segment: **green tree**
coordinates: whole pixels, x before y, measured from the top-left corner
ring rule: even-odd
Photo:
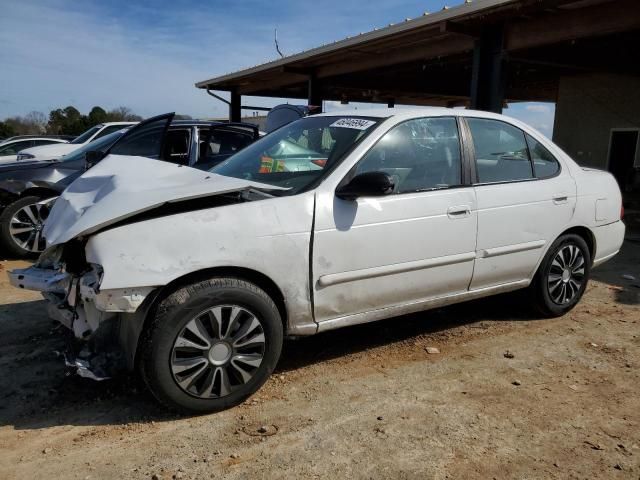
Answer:
[[[13,127],[5,122],[0,122],[0,138],[7,138],[16,135],[16,133]]]
[[[79,135],[89,127],[90,123],[87,116],[82,115],[74,106],[68,106],[63,109],[57,109],[50,112],[47,130],[50,133],[54,134]]]
[[[45,130],[46,118],[42,113],[34,111],[23,117],[19,116],[9,117],[4,120],[4,124],[11,128],[15,135],[35,135],[44,133]]]
[[[122,106],[111,110],[108,113],[108,121],[114,121],[112,122],[123,121],[130,121],[132,122],[137,121],[141,121],[143,118],[135,114],[127,107]]]
[[[91,110],[88,116],[88,120],[90,125],[91,126],[109,121],[108,120],[108,115],[106,111],[102,107],[98,106],[94,106]]]
[[[0,137],[29,134],[78,135],[94,125],[110,121],[139,121],[143,118],[135,114],[128,107],[119,107],[108,112],[100,106],[94,106],[86,116],[73,106],[51,110],[48,117],[41,112],[33,111],[25,116],[16,116],[4,119],[0,124]]]

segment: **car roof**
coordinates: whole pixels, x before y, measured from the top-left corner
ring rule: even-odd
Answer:
[[[173,120],[171,123],[172,127],[174,125],[197,126],[200,125],[214,125],[222,122],[200,120],[184,119],[180,119],[178,120]]]
[[[338,110],[315,115],[318,116],[352,116],[382,118],[398,117],[407,119],[428,116],[440,116],[447,115],[488,118],[501,119],[507,119],[506,116],[490,112],[458,108],[434,107],[396,107],[392,108],[381,108],[359,109]],[[509,117],[508,121],[513,121]]]
[[[7,143],[5,144],[24,141],[41,140],[46,140],[56,142],[64,143],[68,143],[68,140],[60,138],[47,137],[29,136],[30,137],[10,138],[5,140],[0,143]]]
[[[218,121],[179,119],[181,120],[173,120],[169,126],[221,126],[228,125],[231,127],[238,127],[257,128],[257,126],[253,124],[245,122],[232,122]]]
[[[126,122],[122,121],[124,122],[105,122],[95,125],[101,127],[116,125],[134,125],[140,122]]]

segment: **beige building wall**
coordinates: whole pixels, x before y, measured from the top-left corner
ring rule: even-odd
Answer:
[[[581,165],[598,168],[607,169],[610,134],[612,129],[640,129],[640,78],[636,77],[606,74],[561,77],[555,115],[553,140]],[[640,151],[636,151],[635,165],[640,167]]]

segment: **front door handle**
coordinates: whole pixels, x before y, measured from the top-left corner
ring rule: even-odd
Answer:
[[[447,213],[448,217],[453,219],[464,218],[469,216],[471,212],[470,206],[465,205],[455,206],[448,208]]]
[[[554,204],[562,204],[567,203],[568,199],[568,196],[566,195],[557,195],[553,197],[553,200]]]

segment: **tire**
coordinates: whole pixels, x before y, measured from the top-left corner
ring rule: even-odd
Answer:
[[[15,201],[6,207],[0,216],[0,244],[6,253],[11,256],[18,258],[23,258],[37,255],[44,250],[45,243],[41,233],[43,223],[49,211],[48,206],[44,205],[38,205],[43,199],[36,196],[26,196]],[[26,229],[31,228],[31,231],[26,230],[23,232],[15,233],[15,229],[12,230],[12,223],[15,228],[20,229]],[[31,216],[26,215],[28,210],[31,214]]]
[[[546,317],[556,317],[564,315],[576,305],[584,293],[589,279],[591,266],[591,256],[590,251],[584,239],[577,234],[565,234],[558,238],[550,247],[538,270],[530,287],[534,304],[538,311]],[[575,253],[575,257],[571,256]]]
[[[189,414],[219,411],[238,405],[260,388],[272,373],[280,356],[283,340],[283,325],[278,309],[272,299],[261,289],[252,283],[236,278],[214,278],[182,287],[162,300],[151,323],[142,334],[139,345],[141,374],[146,384],[155,397],[170,409]]]

